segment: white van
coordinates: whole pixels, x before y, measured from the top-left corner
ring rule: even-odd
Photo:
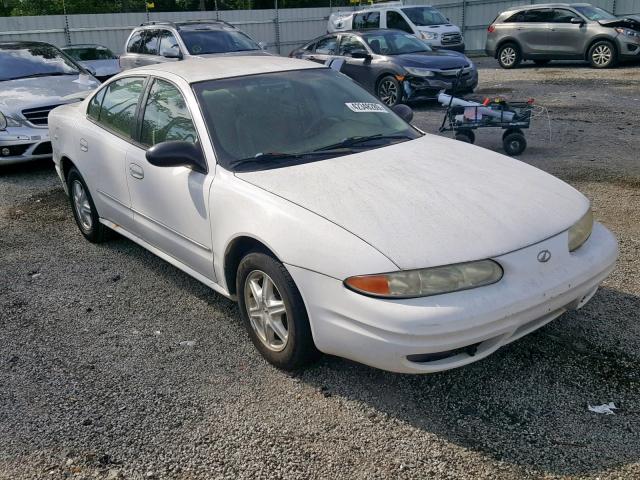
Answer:
[[[350,30],[379,29],[396,29],[408,32],[423,40],[433,47],[453,50],[464,52],[465,46],[461,30],[450,22],[446,17],[432,6],[417,6],[405,5],[401,2],[391,2],[364,7],[360,10],[336,12],[331,14],[328,21],[328,33]]]

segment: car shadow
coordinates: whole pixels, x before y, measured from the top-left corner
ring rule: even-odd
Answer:
[[[534,333],[500,349],[493,355],[479,362],[456,370],[421,376],[402,375],[382,371],[326,355],[317,366],[299,374],[300,380],[331,396],[362,404],[369,410],[369,422],[394,419],[500,462],[504,462],[541,475],[586,475],[639,461],[640,452],[636,449],[640,406],[637,401],[640,390],[640,358],[634,358],[620,350],[591,340],[600,326],[603,307],[614,310],[614,317],[632,327],[640,310],[640,297],[609,288],[602,288],[590,303],[578,312],[570,312]],[[600,415],[589,411],[587,406],[610,402],[616,402],[616,415]]]

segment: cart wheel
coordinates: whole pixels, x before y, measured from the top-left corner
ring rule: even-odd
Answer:
[[[463,142],[473,144],[475,141],[475,133],[471,130],[458,130],[455,134],[455,139]]]
[[[522,130],[518,128],[506,128],[504,132],[502,138],[504,143],[505,138],[509,135],[513,133],[517,133],[523,136],[524,136],[524,134]]]
[[[511,156],[516,156],[520,154],[525,150],[527,145],[526,140],[524,136],[521,132],[506,132],[503,138],[503,146],[506,153]]]

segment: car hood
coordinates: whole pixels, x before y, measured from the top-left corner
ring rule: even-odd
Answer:
[[[419,139],[364,152],[295,166],[252,172],[235,173],[239,178],[303,207],[348,230],[380,251],[402,269],[420,268],[495,257],[541,241],[568,229],[586,212],[589,202],[583,195],[559,179],[524,163],[482,148],[434,135],[426,135]]]
[[[0,82],[0,111],[6,114],[20,111],[26,108],[68,103],[71,98],[75,99],[82,98],[87,93],[98,87],[100,83],[89,75],[66,75],[64,76],[57,76],[29,78]]]
[[[616,27],[628,28],[640,31],[640,18],[636,16],[628,16],[630,17],[619,18],[612,20],[600,20],[599,23],[604,26],[613,28]]]
[[[459,28],[457,26],[450,24],[443,24],[439,25],[417,26],[416,27],[418,31],[433,32],[442,34],[447,33],[461,33]]]
[[[246,51],[228,52],[220,53],[204,54],[191,57],[193,58],[208,58],[224,56],[273,56],[272,54],[264,50],[250,50]]]
[[[79,62],[82,66],[86,67],[90,67],[94,69],[97,77],[109,76],[114,75],[120,72],[120,68],[118,59],[107,59],[103,60],[97,60],[83,61]]]
[[[444,70],[465,67],[472,63],[466,56],[457,52],[451,52],[438,50],[429,52],[406,54],[398,55],[393,57],[399,65],[411,67],[424,67]]]

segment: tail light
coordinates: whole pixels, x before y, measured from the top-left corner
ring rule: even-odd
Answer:
[[[495,29],[495,25],[493,24],[491,24],[487,29],[488,33],[493,33]]]

